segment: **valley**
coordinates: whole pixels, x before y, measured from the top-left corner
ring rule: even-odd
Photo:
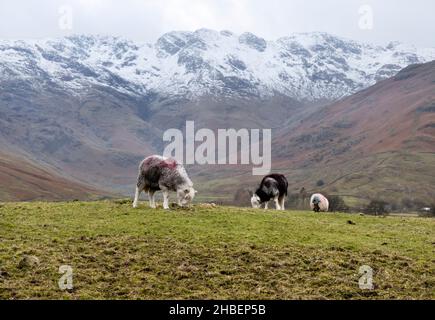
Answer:
[[[163,35],[153,44],[138,43],[117,37],[79,35],[56,39],[0,41],[0,146],[3,153],[28,161],[38,167],[53,169],[61,178],[99,192],[103,196],[132,194],[137,174],[138,163],[148,154],[162,154],[166,145],[162,134],[169,129],[185,130],[186,121],[195,121],[196,128],[206,128],[215,132],[222,128],[272,130],[272,172],[280,171],[288,175],[292,192],[305,188],[318,191],[317,181],[323,180],[321,191],[344,197],[350,205],[360,206],[376,196],[399,203],[408,198],[417,203],[425,203],[434,196],[433,157],[435,151],[434,132],[435,74],[434,67],[435,49],[415,47],[393,42],[384,46],[361,43],[324,33],[295,34],[272,41],[247,33],[238,35],[231,32],[201,29],[194,32],[175,31]],[[246,166],[222,165],[210,166],[188,165],[188,170],[205,199],[213,195],[221,201],[231,202],[239,189],[256,187],[257,180]],[[39,198],[27,194],[26,185],[22,185],[22,195],[5,182],[0,200],[14,200]],[[86,191],[79,198],[87,198]]]

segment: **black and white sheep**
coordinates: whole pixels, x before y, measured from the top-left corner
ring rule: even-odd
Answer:
[[[263,178],[259,186],[255,192],[251,194],[251,203],[253,208],[259,208],[263,204],[265,205],[265,209],[268,209],[268,202],[273,199],[277,210],[284,210],[284,205],[288,190],[288,182],[284,175],[280,174],[269,174]]]

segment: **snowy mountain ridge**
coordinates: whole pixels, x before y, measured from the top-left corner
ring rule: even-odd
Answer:
[[[177,31],[166,33],[153,44],[136,42],[116,37],[79,35],[56,39],[0,41],[0,82],[22,80],[30,82],[33,86],[50,85],[78,94],[90,84],[112,87],[121,92],[141,96],[154,93],[165,96],[180,96],[191,99],[205,95],[234,96],[252,96],[264,97],[280,94],[299,100],[315,101],[321,99],[333,100],[353,93],[394,75],[400,70],[410,64],[427,62],[435,59],[435,48],[417,48],[397,43],[380,46],[361,43],[323,33],[294,34],[274,41],[268,41],[250,33],[238,35],[231,32],[202,29],[193,32]]]

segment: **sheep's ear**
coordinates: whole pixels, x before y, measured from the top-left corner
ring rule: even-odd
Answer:
[[[197,194],[199,192],[196,190],[194,190],[194,194]]]

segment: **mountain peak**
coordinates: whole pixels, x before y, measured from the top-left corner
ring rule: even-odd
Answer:
[[[298,100],[336,99],[348,95],[393,75],[409,64],[426,62],[435,59],[435,49],[422,49],[394,43],[383,46],[376,46],[342,38],[324,32],[296,33],[271,42],[247,31],[239,35],[226,30],[218,31],[203,28],[195,31],[173,31],[163,34],[154,44],[140,43],[120,37],[97,35],[75,35],[57,39],[26,41],[4,41],[0,43],[0,65],[5,75],[21,76],[25,79],[38,79],[38,74],[66,89],[76,92],[87,83],[110,86],[120,91],[141,95],[150,91],[166,95],[185,95],[191,99],[205,94],[243,96],[250,94],[258,96],[270,96],[279,93]],[[37,81],[37,86],[45,82]]]
[[[265,51],[267,45],[266,41],[262,38],[258,37],[250,32],[246,32],[239,36],[239,42],[246,45],[251,48],[261,52]]]

